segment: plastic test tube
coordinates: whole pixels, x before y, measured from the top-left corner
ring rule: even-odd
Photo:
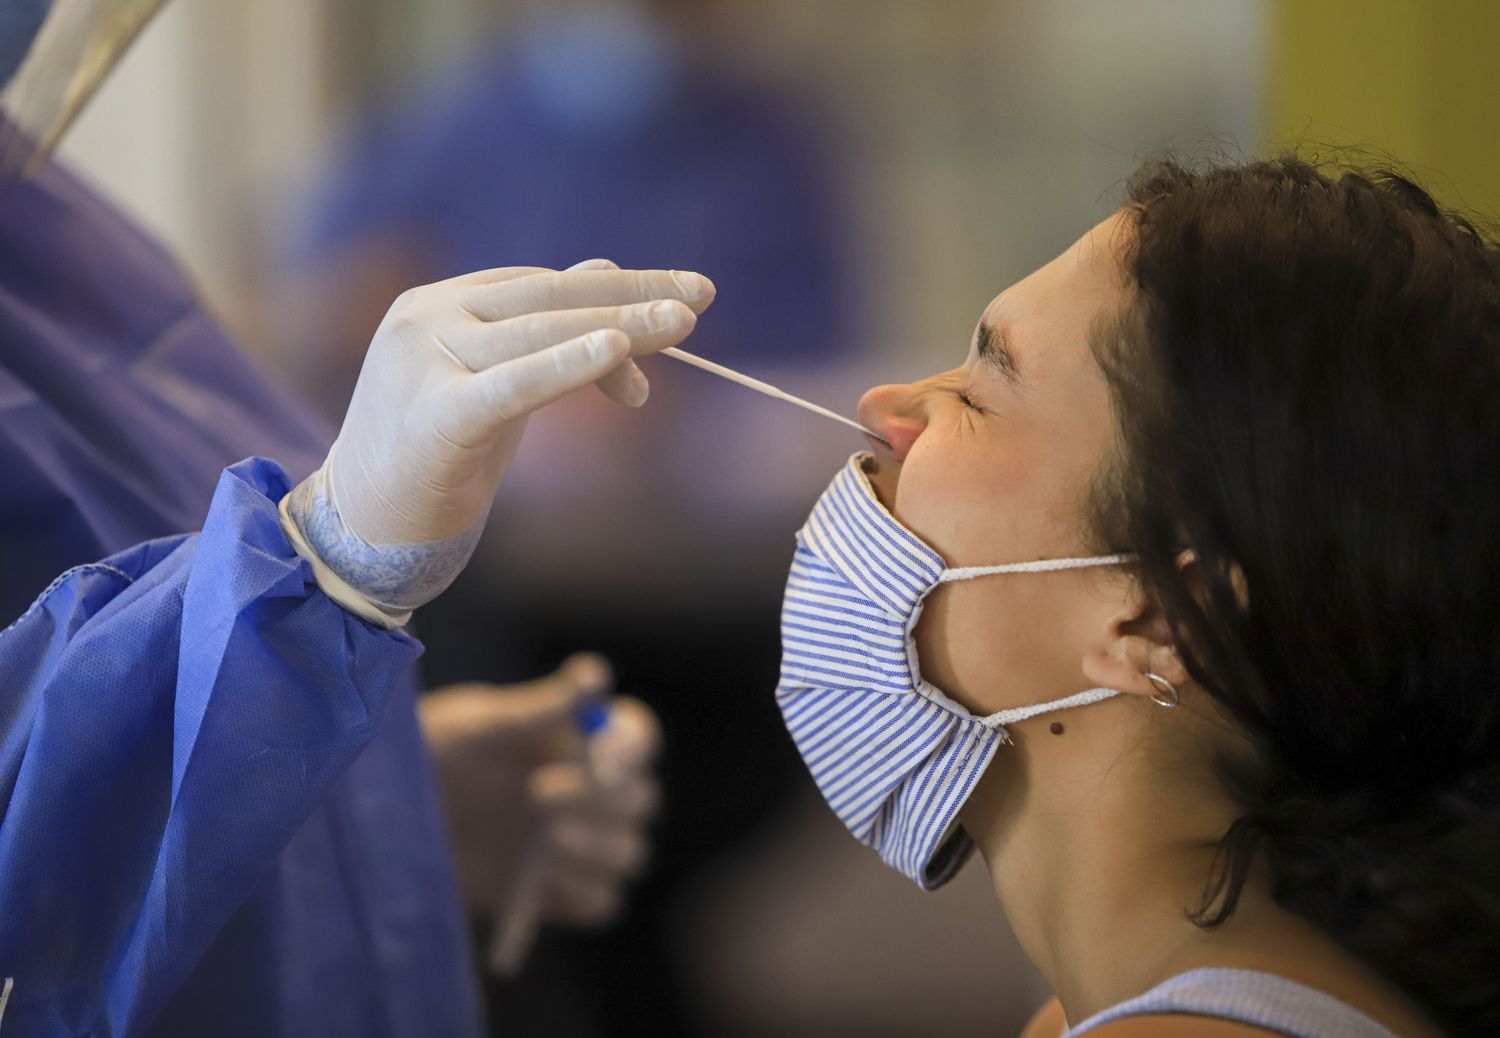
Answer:
[[[547,870],[551,864],[546,855],[546,833],[538,833],[533,845],[528,849],[510,898],[496,910],[489,953],[489,967],[496,975],[513,978],[520,973],[537,935],[542,911]],[[580,734],[587,741],[608,725],[608,708],[603,698],[591,698],[579,703],[574,712],[574,720]]]

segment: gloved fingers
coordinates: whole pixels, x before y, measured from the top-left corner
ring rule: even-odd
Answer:
[[[637,408],[644,405],[649,395],[649,382],[634,361],[627,360],[594,384],[613,401],[628,407]],[[592,270],[619,270],[618,264],[606,258],[585,259],[567,268],[569,271]]]
[[[597,926],[608,922],[616,916],[622,907],[621,884],[617,881],[604,880],[592,875],[557,871],[550,874],[545,885],[545,916],[548,921],[578,926]]]
[[[682,342],[696,326],[697,317],[685,304],[676,300],[657,300],[629,305],[584,308],[530,313],[500,321],[462,324],[444,336],[444,343],[470,371],[479,372],[500,363],[520,358],[593,331],[616,329],[630,337],[632,356],[647,353]]]
[[[455,427],[483,432],[538,409],[585,385],[595,382],[623,361],[631,348],[628,336],[616,329],[606,329],[571,339],[529,355],[495,365],[465,378],[454,386],[453,397]]]
[[[656,815],[660,805],[660,789],[656,778],[648,771],[620,776],[613,782],[603,783],[582,764],[575,761],[557,761],[536,767],[528,777],[528,794],[535,812],[546,817],[582,816],[639,823]]]
[[[595,782],[584,765],[576,761],[554,761],[535,768],[528,777],[527,790],[531,805],[538,814],[549,817],[576,810],[592,801],[597,794]]]
[[[549,835],[550,856],[557,870],[580,875],[594,875],[601,879],[635,877],[642,871],[648,858],[648,844],[639,824],[611,824],[583,819],[560,819],[553,823]]]
[[[554,672],[529,682],[506,686],[479,684],[456,686],[473,701],[467,703],[470,745],[478,752],[514,754],[523,747],[530,763],[577,758],[583,743],[573,713],[584,699],[605,696],[613,690],[614,672],[606,659],[595,653],[581,652],[569,656]],[[423,700],[450,694],[447,689],[429,693]]]
[[[501,770],[522,780],[537,766],[558,760],[579,768],[586,742],[578,729],[575,712],[582,702],[610,694],[614,681],[612,669],[606,659],[594,653],[575,653],[549,674],[525,683],[502,685],[479,682],[462,683],[429,690],[416,704],[424,733],[436,756],[460,766],[480,768],[489,775]]]
[[[650,385],[646,377],[633,360],[627,360],[596,382],[595,386],[605,395],[615,402],[633,408],[637,408],[643,405],[649,397]]]
[[[661,731],[654,712],[641,700],[631,696],[614,696],[609,701],[607,723],[589,742],[588,749],[591,766],[602,781],[615,774],[626,775],[646,770],[660,751]]]
[[[556,669],[555,676],[564,678],[581,692],[602,695],[611,692],[615,681],[613,668],[607,659],[597,652],[582,651],[570,654]]]
[[[464,286],[458,295],[459,302],[467,311],[482,320],[500,321],[532,313],[604,306],[621,306],[654,300],[678,300],[688,305],[695,314],[704,311],[714,298],[715,288],[710,280],[696,272],[659,270],[586,269],[575,271],[537,273],[496,283]]]
[[[531,682],[507,686],[484,683],[464,683],[430,690],[417,704],[428,740],[436,746],[457,745],[476,753],[494,754],[501,748],[523,746],[535,748],[534,760],[548,760],[581,752],[582,738],[577,734],[574,712],[582,699],[608,692],[612,683],[607,666],[601,662],[568,670],[564,668]],[[556,732],[540,740],[537,732]]]
[[[436,283],[442,285],[458,287],[500,283],[535,274],[554,272],[553,268],[530,266],[517,266],[515,267],[493,268],[466,273]]]

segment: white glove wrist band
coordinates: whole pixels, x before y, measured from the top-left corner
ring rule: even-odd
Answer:
[[[282,528],[297,555],[309,562],[318,585],[334,602],[363,619],[387,629],[396,629],[408,623],[412,614],[410,610],[399,612],[388,611],[352,587],[327,565],[310,546],[288,510],[293,493],[289,493],[280,500],[278,507]]]
[[[464,567],[482,532],[483,522],[458,535],[423,544],[371,545],[349,529],[335,501],[329,476],[331,459],[285,496],[279,506],[283,527],[296,552],[311,563],[318,585],[336,602],[365,619],[392,629],[408,622],[414,609],[440,594]]]

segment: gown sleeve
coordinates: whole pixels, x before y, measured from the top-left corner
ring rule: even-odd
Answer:
[[[291,836],[372,738],[388,691],[421,652],[413,638],[367,624],[327,599],[281,532],[276,503],[290,488],[286,474],[272,462],[253,457],[223,471],[201,533],[150,541],[60,575],[0,638],[0,982],[13,981],[0,1021],[4,1034],[128,1034],[141,1030],[188,973]]]

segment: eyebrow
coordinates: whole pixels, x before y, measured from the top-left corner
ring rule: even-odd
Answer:
[[[1014,357],[1007,344],[1003,331],[981,319],[976,334],[977,352],[980,360],[993,368],[999,375],[1012,384],[1019,385],[1021,381],[1021,374]]]

